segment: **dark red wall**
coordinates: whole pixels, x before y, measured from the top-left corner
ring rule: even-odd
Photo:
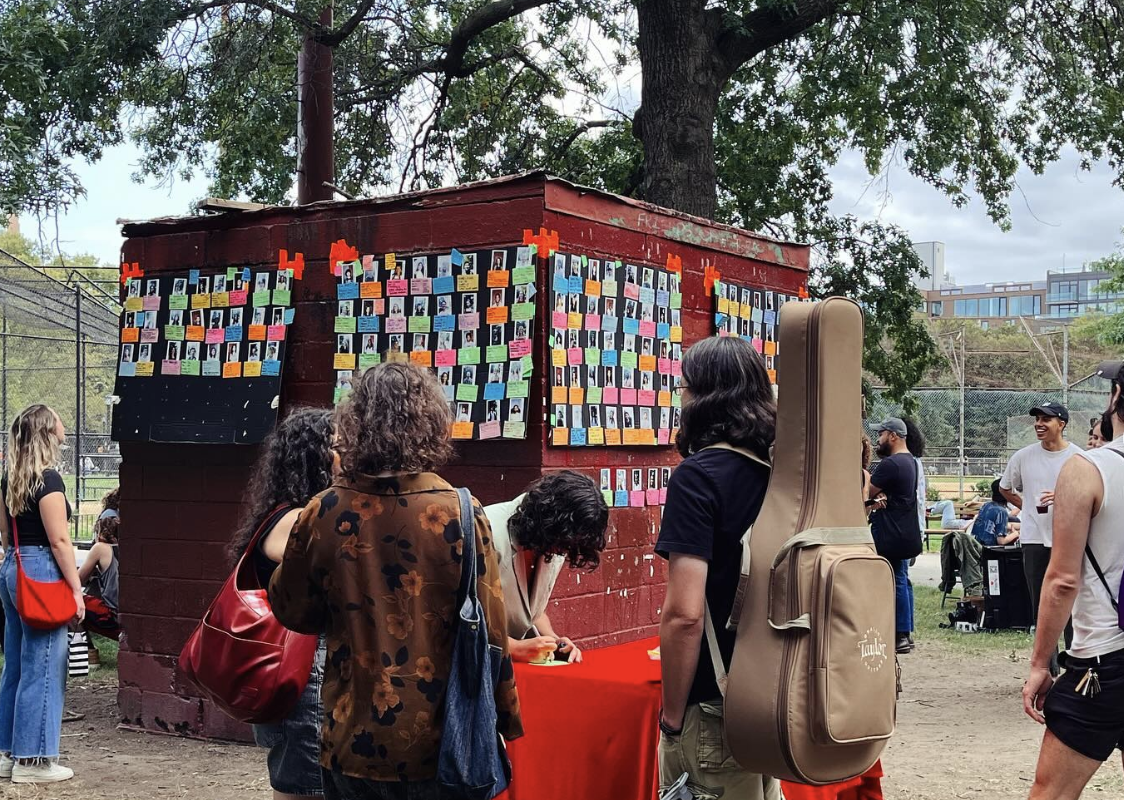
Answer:
[[[335,286],[327,261],[331,243],[342,238],[363,253],[407,253],[503,246],[520,242],[524,228],[557,230],[561,250],[662,266],[669,252],[682,257],[684,346],[712,333],[713,302],[703,289],[703,269],[713,265],[728,279],[795,293],[805,280],[808,255],[805,247],[776,243],[747,233],[534,175],[396,198],[127,225],[123,258],[150,273],[276,264],[279,249],[304,253],[306,270],[293,295],[296,310],[284,373],[281,410],[298,405],[328,406],[332,399]],[[245,480],[257,452],[253,447],[123,443],[121,477],[123,516],[121,584],[122,621],[126,631],[119,659],[121,715],[126,724],[149,729],[239,739],[249,732],[199,699],[176,678],[175,657],[227,573],[222,548],[237,523]],[[656,634],[667,566],[651,552],[659,522],[658,508],[611,510],[608,548],[598,571],[563,571],[549,611],[556,630],[591,648]],[[572,467],[597,478],[601,467],[672,465],[678,460],[672,448],[553,448],[541,413],[530,417],[526,441],[460,443],[458,460],[441,472],[455,485],[467,485],[484,504],[512,498],[544,471]],[[549,279],[540,272],[537,315],[536,372],[528,408],[543,408]]]

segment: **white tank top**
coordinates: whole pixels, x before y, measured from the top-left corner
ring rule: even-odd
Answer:
[[[1124,458],[1109,449],[1124,452],[1124,436],[1104,447],[1077,453],[1097,467],[1102,479],[1103,499],[1100,509],[1091,522],[1088,539],[1089,545],[1104,573],[1113,598],[1117,598],[1124,568]],[[1101,656],[1124,648],[1124,633],[1118,625],[1118,613],[1113,608],[1109,596],[1088,559],[1084,557],[1082,581],[1075,602],[1072,617],[1074,636],[1070,652],[1079,659]]]

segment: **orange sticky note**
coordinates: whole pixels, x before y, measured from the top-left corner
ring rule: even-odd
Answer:
[[[223,364],[223,378],[234,378],[241,377],[241,372],[242,362],[228,362]]]
[[[432,367],[432,353],[429,351],[411,351],[410,356],[410,360],[415,364],[422,367]]]
[[[568,396],[567,391],[567,387],[563,386],[551,386],[551,400],[552,404],[563,404],[567,403]]]
[[[554,428],[552,431],[552,443],[556,446],[569,446],[569,430],[564,428]]]
[[[625,445],[636,445],[641,444],[639,435],[640,431],[636,429],[624,429],[623,434],[624,434],[623,439]]]
[[[655,371],[657,366],[657,358],[653,355],[639,355],[639,367],[641,371],[650,372]]]
[[[466,422],[455,422],[452,426],[452,438],[456,440],[468,440],[472,439],[474,430],[474,423],[470,421]]]
[[[487,286],[490,288],[507,288],[510,284],[510,272],[505,270],[489,270],[487,274]]]
[[[584,389],[581,387],[570,387],[569,392],[568,401],[571,406],[578,406],[583,405],[584,397]]]
[[[600,282],[592,279],[587,279],[585,283],[585,293],[590,296],[600,296],[602,291]]]
[[[139,342],[139,329],[130,327],[121,329],[121,342]]]
[[[771,383],[775,384],[777,379],[776,370],[767,370],[768,377]]]
[[[487,310],[486,318],[487,324],[491,325],[496,324],[504,324],[508,322],[509,309],[505,306],[500,307],[494,307]]]
[[[658,406],[664,408],[671,407],[671,393],[667,391],[660,391],[658,394]]]
[[[382,298],[382,284],[379,280],[360,283],[360,296],[367,299],[372,298]]]
[[[617,446],[621,445],[621,429],[605,429],[605,441],[607,446]]]
[[[567,328],[570,329],[580,330],[583,325],[583,315],[578,312],[569,312],[567,319]]]
[[[250,325],[248,329],[248,336],[249,340],[262,341],[266,341],[267,331],[267,326],[263,325]]]
[[[764,354],[769,356],[776,355],[776,342],[766,340],[763,344]]]

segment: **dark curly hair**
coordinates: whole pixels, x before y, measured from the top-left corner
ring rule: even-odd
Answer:
[[[1114,437],[1113,411],[1105,411],[1102,415],[1098,423],[1100,427],[1101,438],[1106,444],[1113,441]]]
[[[597,484],[589,477],[573,471],[561,470],[544,476],[532,484],[508,523],[508,529],[514,541],[520,548],[531,551],[535,557],[550,558],[557,555],[564,556],[574,568],[596,569],[606,544],[605,534],[608,520],[608,508]]]
[[[776,421],[776,405],[763,359],[749,342],[737,337],[714,337],[701,340],[687,350],[682,361],[682,381],[689,394],[682,406],[680,427],[676,439],[676,446],[681,456],[686,457],[718,442],[724,442],[747,449],[763,459],[769,459],[769,449],[774,441]]]
[[[242,555],[260,524],[279,504],[288,503],[296,507],[305,506],[314,496],[331,486],[334,455],[332,451],[333,426],[331,412],[324,409],[303,408],[292,411],[266,439],[246,492],[247,506],[239,528],[227,546],[227,558],[234,565]]]
[[[353,391],[336,410],[337,450],[340,456],[342,473],[350,479],[359,474],[375,475],[382,472],[415,473],[432,471],[448,462],[454,452],[450,437],[451,416],[448,403],[434,372],[409,363],[381,363],[365,371],[353,384]]]
[[[906,427],[907,434],[906,441],[908,452],[915,458],[919,459],[923,458],[925,453],[926,441],[924,436],[914,419],[910,417],[903,417],[902,420]]]

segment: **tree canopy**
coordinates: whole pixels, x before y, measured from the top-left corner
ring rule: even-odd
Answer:
[[[336,0],[332,25],[318,21],[326,0],[27,0],[0,8],[0,210],[52,212],[82,196],[71,159],[98,159],[103,149],[131,136],[145,153],[137,177],[208,175],[215,194],[276,203],[290,197],[296,165],[296,63],[306,36],[334,49],[335,184],[353,195],[431,186],[543,167],[565,178],[815,245],[811,291],[854,296],[867,306],[867,368],[899,397],[921,378],[934,360],[933,342],[912,313],[919,301],[909,275],[920,268],[906,232],[881,222],[831,214],[831,168],[845,150],[858,150],[875,176],[893,159],[961,205],[977,198],[1000,228],[1008,225],[1008,202],[1020,164],[1040,173],[1067,145],[1124,173],[1124,7],[1119,0],[1007,0],[876,2],[869,0],[614,0],[596,4],[567,0]]]

